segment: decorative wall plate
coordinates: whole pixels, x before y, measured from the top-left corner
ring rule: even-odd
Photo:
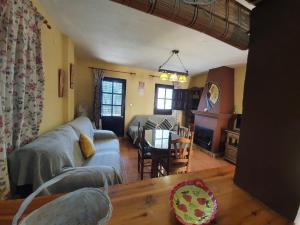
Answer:
[[[207,85],[208,90],[206,95],[207,107],[208,110],[211,110],[218,101],[220,97],[220,90],[217,84],[216,84],[212,82],[208,82]]]
[[[176,185],[171,192],[170,197],[170,205],[176,217],[182,224],[187,225],[207,225],[215,218],[217,209],[217,202],[212,193],[200,179],[190,180],[182,182]]]

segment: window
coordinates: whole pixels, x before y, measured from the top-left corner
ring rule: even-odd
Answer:
[[[122,83],[117,81],[103,80],[102,83],[102,106],[101,115],[104,116],[110,116],[117,117],[122,116],[123,94],[123,85]]]
[[[158,114],[171,115],[172,113],[172,106],[173,90],[173,86],[169,85],[156,84],[155,89],[155,97],[154,110],[154,114]]]

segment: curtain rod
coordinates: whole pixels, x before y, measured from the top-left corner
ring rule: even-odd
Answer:
[[[127,72],[123,71],[113,70],[101,68],[92,67],[88,67],[88,68],[93,69],[101,70],[113,72],[123,73],[132,75],[136,75],[136,73],[132,72]]]
[[[26,2],[25,0],[25,4],[28,4],[26,5],[30,7],[43,18],[43,24],[45,24],[48,29],[51,29],[51,25],[49,24],[47,19],[45,19],[45,17],[38,11],[37,7],[33,5],[32,1]]]
[[[46,25],[46,27],[49,29],[51,29],[51,26],[46,19],[42,22]]]

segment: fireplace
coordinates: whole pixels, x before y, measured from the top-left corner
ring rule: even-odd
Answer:
[[[195,127],[194,142],[198,145],[209,151],[211,151],[212,143],[213,139],[213,135],[214,131],[211,129],[206,128],[204,127],[198,126],[196,125]]]
[[[196,132],[195,138],[194,142],[202,148],[206,150],[213,156],[217,156],[222,155],[221,141],[222,131],[227,129],[229,120],[232,116],[233,111],[234,107],[234,69],[226,67],[221,67],[219,68],[211,69],[208,74],[207,83],[204,88],[197,110],[194,110],[193,112],[195,116],[195,134]],[[218,100],[214,104],[214,105],[208,108],[208,102],[207,97],[210,93],[211,95],[209,83],[217,85],[220,91]]]

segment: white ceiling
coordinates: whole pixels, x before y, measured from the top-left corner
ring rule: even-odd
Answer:
[[[93,57],[111,63],[148,69],[155,70],[166,60],[172,49],[179,49],[181,58],[183,62],[191,74],[197,74],[208,70],[212,68],[225,65],[232,66],[238,65],[246,63],[248,52],[240,50],[200,32],[176,24],[168,21],[118,4],[107,0],[40,0],[61,31],[66,34],[75,42],[76,48],[76,53],[78,57]],[[173,65],[175,70],[177,66]]]

